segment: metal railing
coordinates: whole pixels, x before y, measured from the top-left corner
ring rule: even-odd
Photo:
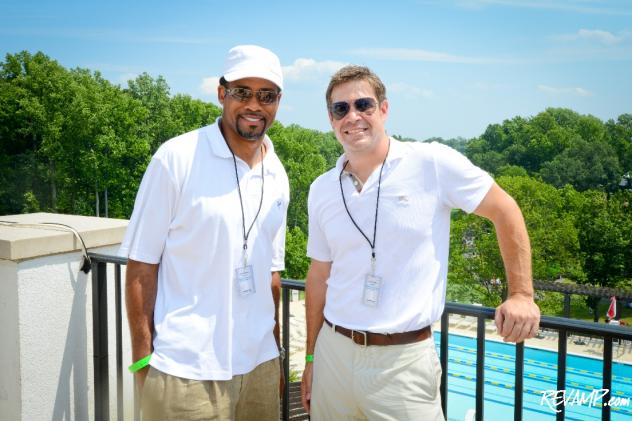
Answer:
[[[123,420],[123,381],[122,340],[121,265],[126,265],[126,259],[104,254],[90,253],[92,265],[93,342],[95,418],[96,421],[110,420],[108,328],[107,312],[108,294],[107,264],[114,264],[115,328],[116,341],[117,419]],[[602,398],[604,402],[608,401],[612,384],[613,340],[623,340],[632,341],[632,329],[619,326],[614,326],[556,317],[543,316],[539,327],[557,331],[559,335],[558,343],[557,386],[559,391],[566,388],[566,373],[567,341],[569,332],[603,338],[603,389],[608,391]],[[477,317],[476,344],[476,370],[475,417],[476,421],[484,421],[485,349],[485,321],[494,318],[494,309],[465,304],[447,303],[441,319],[440,348],[440,358],[442,369],[442,376],[440,389],[442,406],[446,420],[448,413],[448,370],[449,314]],[[521,421],[523,409],[524,344],[516,344],[514,383],[514,420]],[[282,280],[282,346],[289,351],[290,339],[290,290],[304,290],[304,283],[292,280]],[[286,385],[282,399],[282,419],[287,420],[307,417],[299,405],[291,405],[296,393],[296,387],[289,387],[289,357],[283,363]],[[607,405],[602,405],[602,421],[609,421],[611,417],[611,408]],[[139,420],[139,404],[135,393],[134,400],[134,418]],[[560,405],[556,421],[561,421],[565,419],[564,405]]]
[[[566,390],[566,370],[567,342],[569,333],[586,335],[603,339],[603,372],[602,389],[608,391],[602,398],[602,402],[608,402],[611,396],[613,351],[613,340],[632,340],[632,329],[621,326],[615,326],[558,317],[542,316],[540,324],[540,329],[551,329],[558,332],[557,366],[557,390]],[[443,369],[441,386],[442,406],[446,420],[448,412],[447,392],[448,360],[448,344],[449,314],[455,314],[476,317],[477,321],[476,337],[477,341],[476,358],[476,397],[475,420],[480,421],[484,420],[485,352],[485,320],[494,318],[495,309],[456,303],[447,303],[441,321],[440,361]],[[519,421],[523,420],[524,364],[524,343],[515,344],[516,352],[515,358],[514,391],[514,420]],[[611,406],[602,404],[601,421],[611,421]],[[559,405],[556,417],[557,421],[565,420],[565,405]]]

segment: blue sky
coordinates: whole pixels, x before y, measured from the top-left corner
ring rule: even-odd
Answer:
[[[0,54],[41,51],[65,66],[97,70],[114,83],[126,86],[126,81],[143,72],[166,78],[172,93],[184,93],[217,104],[214,87],[228,49],[236,44],[257,43],[278,53],[287,79],[278,119],[284,124],[295,124],[324,131],[330,129],[323,96],[331,73],[346,63],[368,65],[385,81],[390,108],[387,132],[420,139],[480,136],[488,125],[516,116],[530,117],[549,107],[566,107],[607,120],[632,111],[632,0],[487,0],[317,1],[306,3],[295,1],[119,1],[97,2],[64,0],[52,1],[0,1]]]

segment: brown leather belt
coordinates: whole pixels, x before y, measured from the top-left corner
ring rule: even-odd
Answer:
[[[349,338],[355,343],[359,345],[368,346],[376,345],[379,346],[408,344],[418,342],[428,339],[431,335],[431,328],[428,326],[418,330],[400,333],[386,334],[375,333],[348,329],[341,326],[336,325],[334,329],[337,332]],[[325,318],[325,322],[332,328],[333,324]]]

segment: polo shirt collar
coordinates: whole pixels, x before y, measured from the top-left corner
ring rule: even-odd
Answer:
[[[211,148],[213,154],[218,157],[223,158],[232,158],[232,154],[226,142],[220,129],[219,124],[221,118],[220,116],[209,128],[207,135]],[[274,152],[274,146],[266,133],[263,142],[267,149],[267,153],[263,160],[267,163],[270,152]]]
[[[401,142],[390,136],[390,147],[388,155],[385,164],[385,169],[387,169],[404,158],[406,154],[403,146]],[[337,160],[335,168],[337,170],[333,172],[332,177],[338,179],[339,175],[342,170],[344,163],[347,161],[346,154],[343,153]]]

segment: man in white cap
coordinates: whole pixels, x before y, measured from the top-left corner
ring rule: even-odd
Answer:
[[[142,393],[142,411],[145,419],[166,419],[279,420],[280,378],[278,308],[280,289],[279,271],[284,269],[285,220],[289,199],[289,186],[287,176],[266,133],[275,119],[283,84],[280,62],[277,56],[266,48],[243,44],[229,50],[217,96],[223,107],[222,116],[214,124],[179,136],[164,143],[153,157],[143,178],[120,254],[128,258],[126,281],[126,303],[132,342],[133,363],[130,368]]]

